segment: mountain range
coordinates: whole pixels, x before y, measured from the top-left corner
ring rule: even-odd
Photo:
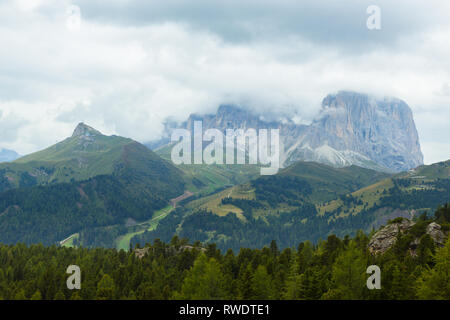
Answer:
[[[317,241],[333,233],[342,236],[353,234],[359,229],[370,231],[397,217],[413,218],[425,212],[433,212],[439,205],[450,201],[450,161],[422,166],[422,156],[411,112],[405,103],[397,99],[375,100],[366,95],[341,92],[324,98],[321,114],[309,125],[300,125],[290,121],[267,121],[250,111],[234,106],[221,106],[215,115],[191,115],[182,126],[191,129],[194,120],[203,120],[203,128],[256,128],[280,128],[284,150],[284,167],[274,176],[260,176],[258,165],[174,165],[170,159],[171,143],[162,140],[153,144],[154,151],[134,140],[118,136],[108,136],[81,122],[71,136],[43,150],[0,165],[0,242],[7,243],[23,242],[127,249],[132,245],[161,239],[168,242],[174,235],[204,242],[216,242],[221,249],[265,246],[275,239],[283,248],[305,240]],[[168,125],[166,139],[171,130]]]
[[[331,94],[323,99],[320,112],[310,125],[298,124],[292,120],[284,118],[280,120],[265,120],[266,116],[232,105],[223,105],[219,107],[216,114],[209,114],[203,115],[193,114],[184,122],[180,124],[168,122],[162,139],[146,144],[151,148],[156,149],[168,144],[173,129],[179,127],[193,130],[193,121],[203,121],[203,130],[215,128],[225,132],[226,129],[279,129],[282,149],[281,162],[286,166],[297,161],[314,161],[337,167],[356,165],[381,171],[392,172],[398,172],[411,169],[423,164],[423,157],[420,146],[418,135],[411,110],[405,102],[396,98],[386,98],[378,99],[370,95],[346,91],[341,91],[336,94]]]

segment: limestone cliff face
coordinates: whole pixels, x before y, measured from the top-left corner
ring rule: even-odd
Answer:
[[[296,161],[315,161],[337,167],[355,165],[385,171],[397,172],[407,170],[423,164],[423,156],[421,151],[417,132],[411,111],[407,104],[401,100],[393,98],[376,99],[365,94],[343,91],[336,94],[330,94],[323,101],[319,116],[309,125],[296,124],[291,119],[275,120],[266,120],[265,115],[258,114],[235,106],[225,105],[220,106],[216,114],[199,115],[193,114],[180,127],[193,129],[194,120],[201,120],[203,124],[203,129],[216,128],[223,132],[227,129],[279,129],[281,141],[281,157],[280,162],[286,166]],[[150,146],[158,147],[169,142],[170,132],[175,127],[173,123],[168,126],[162,141],[150,143]]]
[[[300,142],[292,151],[291,161],[300,158],[319,161],[339,165],[346,165],[353,164],[365,166],[370,166],[371,161],[383,167],[396,171],[401,171],[411,169],[423,164],[423,157],[420,147],[418,135],[410,108],[404,101],[393,98],[376,99],[367,95],[353,92],[340,92],[337,94],[329,95],[322,101],[322,108],[319,115],[310,126]]]

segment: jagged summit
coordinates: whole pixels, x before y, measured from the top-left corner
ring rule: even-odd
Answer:
[[[72,137],[88,136],[97,135],[102,135],[102,133],[95,129],[81,122],[81,123],[78,124],[74,131],[72,135]]]
[[[408,105],[402,100],[390,97],[378,98],[365,94],[347,91],[341,91],[336,94],[330,94],[323,100],[321,112],[310,126],[302,142],[297,149],[295,155],[301,158],[306,158],[311,160],[328,162],[332,164],[336,162],[342,165],[355,164],[365,167],[365,162],[373,161],[378,164],[394,171],[401,171],[411,169],[423,164],[423,157],[420,146],[418,134],[415,125],[412,112]]]
[[[310,125],[298,124],[290,119],[278,119],[233,105],[221,105],[215,114],[192,114],[187,121],[181,124],[182,128],[192,129],[194,120],[203,120],[203,129],[214,128],[221,130],[253,128],[254,129],[279,129],[281,141],[281,161],[285,167],[299,160],[319,162],[337,167],[343,167],[353,165],[382,171],[399,172],[415,168],[423,163],[423,157],[411,109],[403,100],[391,97],[381,98],[367,94],[349,91],[341,91],[327,95],[323,100],[320,112]],[[152,146],[160,146],[171,140],[153,141]],[[176,126],[166,127],[165,137],[169,137],[172,129]]]

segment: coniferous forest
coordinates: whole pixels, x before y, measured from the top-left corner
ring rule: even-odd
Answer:
[[[14,245],[0,245],[0,299],[62,300],[66,299],[289,299],[450,299],[450,241],[446,240],[445,247],[437,246],[424,231],[424,226],[433,221],[440,223],[446,231],[449,227],[450,205],[438,208],[433,218],[423,215],[417,219],[411,232],[399,235],[396,242],[388,251],[381,255],[371,254],[368,249],[369,236],[360,231],[353,238],[347,237],[341,239],[331,234],[326,240],[313,244],[308,241],[300,243],[295,247],[280,250],[274,240],[270,245],[261,249],[242,248],[236,253],[231,250],[222,253],[214,243],[202,248],[200,241],[190,245],[188,240],[174,236],[168,244],[158,240],[141,248],[137,247],[129,252],[113,249],[68,248],[52,246],[18,244]],[[69,290],[65,282],[69,276],[66,272],[68,265],[78,265],[81,270],[81,290]],[[381,289],[369,290],[365,284],[369,275],[366,271],[369,265],[377,265],[381,271]],[[414,255],[407,248],[413,236],[420,239]]]

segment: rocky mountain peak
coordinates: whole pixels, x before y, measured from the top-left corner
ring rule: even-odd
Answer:
[[[341,91],[336,94],[330,94],[323,99],[321,111],[310,126],[301,143],[296,148],[293,160],[300,158],[343,166],[354,164],[361,166],[371,166],[370,162],[374,162],[380,166],[397,172],[417,167],[423,163],[423,157],[420,147],[418,134],[415,125],[411,109],[404,101],[394,98],[378,98],[365,94],[348,91]]]
[[[215,128],[223,131],[227,129],[280,129],[281,160],[282,166],[287,166],[297,161],[314,161],[337,167],[343,167],[353,165],[382,171],[397,172],[408,170],[423,164],[423,157],[420,146],[418,135],[411,110],[404,101],[394,98],[379,98],[366,94],[349,91],[340,91],[336,93],[327,95],[323,100],[320,112],[310,125],[300,124],[293,121],[287,116],[262,114],[234,105],[221,105],[215,114],[193,114],[183,123],[179,127],[189,129],[193,128],[194,121],[201,120],[203,124],[203,129]],[[170,134],[175,126],[166,126],[166,131],[161,140],[148,144],[156,148],[170,142]]]
[[[82,122],[78,124],[74,131],[72,135],[72,137],[80,137],[85,136],[83,137],[88,137],[96,135],[102,135],[101,132],[100,132]]]

